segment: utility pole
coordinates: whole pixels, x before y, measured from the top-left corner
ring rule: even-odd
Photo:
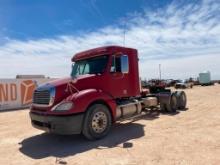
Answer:
[[[161,81],[161,64],[159,64],[159,78]]]

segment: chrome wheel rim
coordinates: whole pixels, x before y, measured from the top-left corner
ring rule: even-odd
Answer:
[[[92,127],[93,131],[97,133],[101,133],[106,129],[107,125],[107,115],[103,112],[96,112],[93,117],[92,120]]]

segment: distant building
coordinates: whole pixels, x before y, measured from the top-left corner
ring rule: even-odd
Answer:
[[[45,77],[45,75],[18,75],[17,74],[16,79],[42,79],[40,78],[44,79]]]

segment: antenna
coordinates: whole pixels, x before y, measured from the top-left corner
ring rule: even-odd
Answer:
[[[123,45],[125,48],[125,44],[126,30],[126,22],[124,18],[123,23],[124,21],[123,32]]]
[[[161,81],[161,64],[159,64],[159,78]]]

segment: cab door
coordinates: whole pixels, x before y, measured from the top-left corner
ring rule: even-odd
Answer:
[[[129,79],[128,80],[129,69],[129,65],[128,56],[123,54],[119,55],[113,55],[111,61],[111,65],[108,78],[108,86],[110,90],[109,91],[113,97],[118,98],[125,97],[129,97],[128,87],[129,87],[128,83]]]

